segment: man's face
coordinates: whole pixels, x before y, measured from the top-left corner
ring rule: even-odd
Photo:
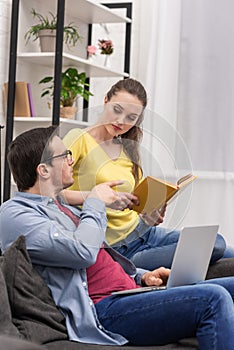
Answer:
[[[61,190],[66,188],[70,186],[74,183],[73,174],[73,170],[72,166],[74,161],[73,160],[69,155],[67,156],[63,154],[65,154],[67,150],[61,139],[57,136],[55,136],[52,141],[50,146],[53,151],[53,157],[60,155],[61,155],[61,157],[53,158],[51,161],[52,166],[50,169],[52,182],[56,190]]]

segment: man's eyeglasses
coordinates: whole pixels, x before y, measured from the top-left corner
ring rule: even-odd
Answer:
[[[66,150],[64,153],[57,155],[47,158],[44,162],[46,163],[54,159],[58,158],[62,157],[60,158],[66,158],[69,164],[70,162],[71,164],[72,159],[73,161],[72,155],[72,151],[70,150]]]

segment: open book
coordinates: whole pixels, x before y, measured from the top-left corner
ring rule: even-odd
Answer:
[[[139,207],[134,204],[133,209],[139,213],[145,212],[145,213],[149,214],[155,209],[161,209],[162,205],[166,203],[179,191],[183,189],[198,177],[191,174],[188,174],[178,180],[176,184],[173,184],[151,176],[148,176],[141,181],[135,188],[133,192],[139,199],[140,203]]]

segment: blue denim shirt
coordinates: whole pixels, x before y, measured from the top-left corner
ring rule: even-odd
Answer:
[[[86,199],[82,211],[77,208],[68,206],[71,211],[80,217],[80,223],[77,228],[71,219],[65,214],[60,211],[52,198],[26,193],[16,192],[13,198],[2,204],[0,211],[0,241],[3,252],[21,235],[26,236],[26,245],[33,264],[42,275],[50,289],[56,304],[65,316],[69,337],[72,340],[91,343],[111,345],[122,345],[128,341],[122,336],[105,330],[100,323],[95,312],[95,307],[88,294],[86,268],[94,263],[101,245],[105,241],[106,217],[104,203],[97,199]],[[126,272],[139,280],[144,270],[139,270],[139,276],[134,265],[111,248],[105,244],[106,248],[115,260],[119,262]]]

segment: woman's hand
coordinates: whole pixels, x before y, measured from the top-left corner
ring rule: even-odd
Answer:
[[[142,284],[148,286],[157,286],[166,285],[171,270],[167,268],[161,267],[152,271],[146,272],[142,277]]]
[[[163,222],[166,210],[167,204],[165,204],[158,210],[156,209],[154,210],[149,214],[144,213],[144,212],[141,214],[140,215],[142,219],[147,225],[152,226],[156,226],[162,223]]]
[[[133,205],[133,204],[138,205],[139,202],[137,197],[131,193],[127,192],[116,192],[118,197],[117,196],[117,200],[110,205],[107,206],[109,207],[116,210],[123,210],[127,208],[132,209]]]

